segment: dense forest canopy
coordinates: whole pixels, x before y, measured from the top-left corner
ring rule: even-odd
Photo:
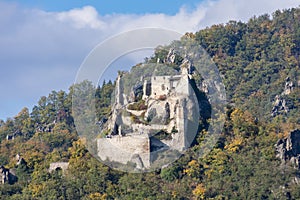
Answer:
[[[225,125],[218,142],[210,153],[202,159],[195,154],[206,131],[199,133],[197,141],[183,156],[170,166],[154,172],[142,174],[133,174],[116,171],[102,164],[92,157],[84,145],[85,141],[79,140],[72,115],[72,95],[77,86],[71,86],[68,92],[54,91],[40,99],[31,112],[25,107],[15,117],[0,121],[0,164],[13,173],[18,179],[0,185],[1,199],[300,199],[300,185],[291,180],[299,176],[300,171],[289,165],[281,165],[281,161],[276,156],[274,146],[277,140],[285,137],[293,130],[300,127],[300,17],[300,8],[273,12],[272,16],[266,15],[251,18],[247,23],[232,21],[206,28],[195,33],[186,33],[187,37],[193,38],[209,53],[219,70],[226,88],[228,101]],[[115,83],[109,80],[95,89],[97,117],[100,120],[109,115]],[[147,63],[152,63],[165,57],[168,52],[158,47],[150,59],[145,59]],[[49,165],[54,162],[69,162],[67,171],[57,170],[49,172]],[[174,70],[179,66],[172,66]],[[138,69],[138,65],[132,68]]]

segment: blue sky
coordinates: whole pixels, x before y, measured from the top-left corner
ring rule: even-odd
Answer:
[[[67,90],[74,81],[78,70],[84,59],[97,44],[114,35],[127,31],[139,28],[152,27],[169,29],[180,33],[193,32],[216,23],[225,23],[230,20],[236,20],[247,21],[251,16],[267,13],[271,13],[278,9],[300,6],[300,0],[189,0],[185,1],[181,0],[131,0],[125,1],[119,0],[88,0],[84,1],[74,0],[47,0],[43,1],[23,0],[10,1],[0,0],[0,119],[14,116],[24,107],[32,108],[42,95],[47,95],[53,90]],[[142,60],[143,54],[126,56],[123,61],[116,62],[119,66],[121,62],[129,66]]]
[[[172,15],[176,14],[180,8],[184,5],[189,9],[191,9],[199,4],[200,0],[162,0],[164,1],[158,0],[142,0],[144,1],[138,0],[84,0],[86,1],[80,0],[48,0],[44,1],[28,0],[19,0],[14,2],[20,3],[28,8],[34,8],[41,9],[47,11],[65,11],[78,7],[76,8],[82,7],[88,5],[93,5],[101,15],[116,13],[129,14],[136,13],[134,14],[155,13],[163,13],[167,14]]]

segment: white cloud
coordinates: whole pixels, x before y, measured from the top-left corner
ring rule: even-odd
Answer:
[[[16,4],[6,3],[0,2],[0,66],[1,70],[0,77],[0,96],[2,104],[0,104],[1,118],[4,116],[11,116],[17,112],[16,108],[5,106],[7,102],[11,102],[16,99],[27,99],[22,106],[33,105],[41,95],[45,95],[53,89],[61,88],[66,89],[70,86],[75,78],[75,74],[84,58],[94,46],[106,38],[119,33],[137,28],[150,27],[163,28],[173,30],[182,33],[196,31],[207,26],[217,23],[224,23],[232,19],[245,21],[254,15],[259,15],[265,13],[270,13],[278,9],[293,7],[300,5],[300,0],[255,0],[251,1],[241,0],[209,0],[201,3],[193,10],[182,7],[176,15],[156,14],[146,14],[142,15],[128,14],[121,14],[101,15],[94,7],[90,6],[74,9],[64,12],[47,12],[40,10],[35,10],[26,9]],[[31,88],[20,87],[26,85]]]
[[[57,19],[64,22],[68,22],[73,26],[77,28],[84,28],[88,27],[94,29],[104,32],[117,33],[143,27],[154,27],[170,29],[183,33],[190,31],[196,31],[200,29],[213,24],[224,23],[228,22],[230,20],[237,20],[246,21],[251,17],[267,13],[270,14],[278,9],[283,9],[300,6],[300,0],[255,0],[251,1],[241,0],[207,0],[200,3],[192,10],[188,9],[184,6],[181,7],[177,14],[171,16],[164,14],[143,14],[145,15],[115,14],[102,16],[100,12],[99,14],[93,6],[87,6],[80,9],[77,8],[72,10],[55,14]]]
[[[273,1],[267,0],[253,0],[249,1],[245,0],[221,0],[217,1],[207,1],[199,6],[204,6],[206,9],[206,15],[202,20],[201,24],[207,26],[217,23],[225,23],[231,20],[237,20],[246,21],[255,15],[258,16],[266,13],[271,14],[278,9],[285,9],[293,7],[296,7],[300,5],[300,0],[271,0]]]
[[[81,9],[79,9],[77,8],[67,12],[62,12],[57,14],[57,18],[61,21],[70,21],[74,23],[75,27],[80,28],[90,27],[91,28],[98,28],[103,29],[105,24],[105,23],[100,20],[99,21],[99,16],[96,9],[94,7],[90,6],[86,6]]]
[[[149,27],[172,29],[175,31],[181,32],[183,33],[187,31],[196,30],[198,24],[204,16],[204,12],[200,11],[189,13],[186,10],[182,9],[175,15],[171,16],[164,14],[147,14],[143,15],[127,14],[115,14],[102,16],[98,13],[97,13],[96,9],[90,6],[87,6],[80,9],[74,9],[69,11],[57,13],[52,13],[55,19],[56,19],[63,23],[68,23],[73,27],[78,29],[87,28],[94,29],[102,32],[105,34],[106,32],[114,34],[120,32],[122,32],[138,28]]]

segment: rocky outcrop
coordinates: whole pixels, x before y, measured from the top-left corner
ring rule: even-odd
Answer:
[[[278,157],[282,162],[282,164],[286,164],[290,163],[291,164],[296,168],[300,170],[300,130],[298,129],[293,131],[288,135],[288,137],[287,138],[278,140],[275,146],[276,148],[276,157]]]
[[[173,48],[171,48],[168,53],[167,57],[165,61],[165,63],[174,63],[175,61],[176,56]]]
[[[292,106],[290,104],[289,107],[286,99],[287,95],[289,95],[294,91],[297,86],[290,78],[291,77],[287,77],[285,80],[285,83],[283,92],[280,94],[275,96],[275,98],[273,102],[273,106],[271,112],[271,116],[274,117],[278,115],[288,113],[291,108],[292,110]],[[298,81],[298,85],[299,87],[299,83]]]
[[[3,166],[0,166],[0,173],[1,179],[1,183],[4,184],[7,182],[8,182],[9,178],[9,170]]]
[[[12,171],[8,169],[3,166],[0,166],[0,178],[1,182],[0,183],[3,184],[7,184],[5,183],[11,184],[15,183],[17,181],[17,177],[15,175]]]
[[[26,165],[27,163],[23,157],[21,157],[18,153],[15,158],[16,160],[16,164],[17,166],[22,165]]]
[[[289,112],[289,108],[288,107],[285,99],[278,95],[275,98],[275,100],[273,104],[273,107],[271,112],[271,116],[274,117],[278,115],[283,113],[287,113]]]
[[[51,173],[52,172],[58,170],[62,170],[64,172],[68,169],[69,165],[69,163],[67,162],[54,162],[56,163],[51,163],[48,171]]]
[[[282,94],[283,95],[288,95],[293,91],[295,86],[293,82],[293,81],[290,80],[290,77],[287,77],[285,81],[286,81],[285,84],[285,88]]]
[[[18,130],[16,131],[12,134],[8,134],[6,137],[7,140],[14,140],[17,136],[21,136],[22,134],[22,132]]]

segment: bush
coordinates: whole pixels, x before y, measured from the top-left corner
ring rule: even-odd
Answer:
[[[141,110],[145,110],[147,109],[147,105],[146,105],[144,100],[140,100],[140,101],[130,104],[129,104],[127,108],[130,110],[135,110],[139,111]]]

